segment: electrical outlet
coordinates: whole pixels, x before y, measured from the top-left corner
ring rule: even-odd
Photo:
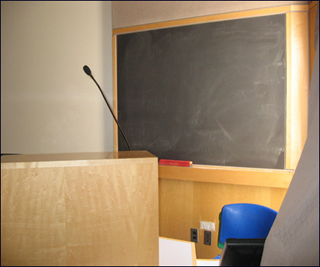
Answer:
[[[191,229],[191,242],[193,242],[198,243],[199,241],[198,237],[199,237],[198,233],[198,229],[192,228]]]
[[[210,231],[204,231],[204,244],[207,245],[211,245],[212,243],[212,232]]]

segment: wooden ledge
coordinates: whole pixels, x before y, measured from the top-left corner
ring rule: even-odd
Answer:
[[[283,170],[265,169],[245,168],[210,166],[194,165],[191,167],[180,167],[159,165],[159,178],[181,180],[197,182],[203,182],[216,183],[240,185],[269,187],[282,188],[288,188],[294,173],[294,170]]]

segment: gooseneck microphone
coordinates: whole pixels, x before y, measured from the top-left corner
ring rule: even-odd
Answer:
[[[90,68],[86,65],[83,68],[84,72],[93,79],[93,80],[99,89],[110,111],[114,119],[117,124],[120,131],[125,141],[129,151],[131,151],[131,149],[127,139],[122,129],[113,112],[102,90],[99,85],[96,81],[92,75]]]

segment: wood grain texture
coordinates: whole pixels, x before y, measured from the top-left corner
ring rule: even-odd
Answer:
[[[308,101],[309,72],[308,65],[308,11],[303,12],[295,12],[287,13],[287,97],[286,142],[286,169],[295,169],[299,161],[307,136],[307,123]]]
[[[242,185],[263,186],[281,188],[288,188],[293,175],[293,170],[274,170],[262,169],[227,167],[193,165],[193,167],[180,167],[159,165],[159,177],[161,178],[183,180],[193,181],[214,183],[233,184]]]
[[[193,224],[193,182],[185,182],[177,181],[173,180],[169,181],[165,179],[160,179],[159,182],[159,208],[160,206],[159,215],[160,220],[159,224],[165,227],[163,228],[160,227],[160,236],[168,237],[173,238],[185,240],[190,240],[190,229]],[[178,222],[184,222],[181,224]]]
[[[17,169],[11,166],[16,163],[1,163],[1,265],[8,265],[132,265],[158,265],[158,238],[159,234],[158,181],[157,158],[146,152],[119,153],[126,158],[98,159],[88,160],[95,155],[91,154],[80,164],[75,160],[70,161],[66,165],[64,160],[56,161],[55,166],[47,166],[50,161],[28,162],[20,162]],[[77,156],[73,154],[69,159]]]
[[[118,111],[117,113],[118,107],[118,103],[117,98],[118,100],[117,87],[117,82],[116,82],[118,78],[117,71],[117,39],[115,35],[113,35],[112,40],[112,47],[113,67],[113,112],[116,118],[118,119]],[[114,151],[118,151],[118,127],[115,121],[113,123],[114,149]]]
[[[36,168],[21,169],[1,169],[1,265],[21,266],[40,265],[66,265],[66,235],[65,212],[63,169],[55,170],[51,168],[46,168],[39,172]]]

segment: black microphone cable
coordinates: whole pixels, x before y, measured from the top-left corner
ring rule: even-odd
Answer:
[[[96,81],[92,75],[90,68],[86,65],[83,68],[84,72],[93,79],[93,80],[99,89],[110,111],[114,119],[117,124],[120,131],[125,141],[129,151],[131,151],[131,148],[127,139],[121,127],[112,110],[102,90],[99,85]]]

